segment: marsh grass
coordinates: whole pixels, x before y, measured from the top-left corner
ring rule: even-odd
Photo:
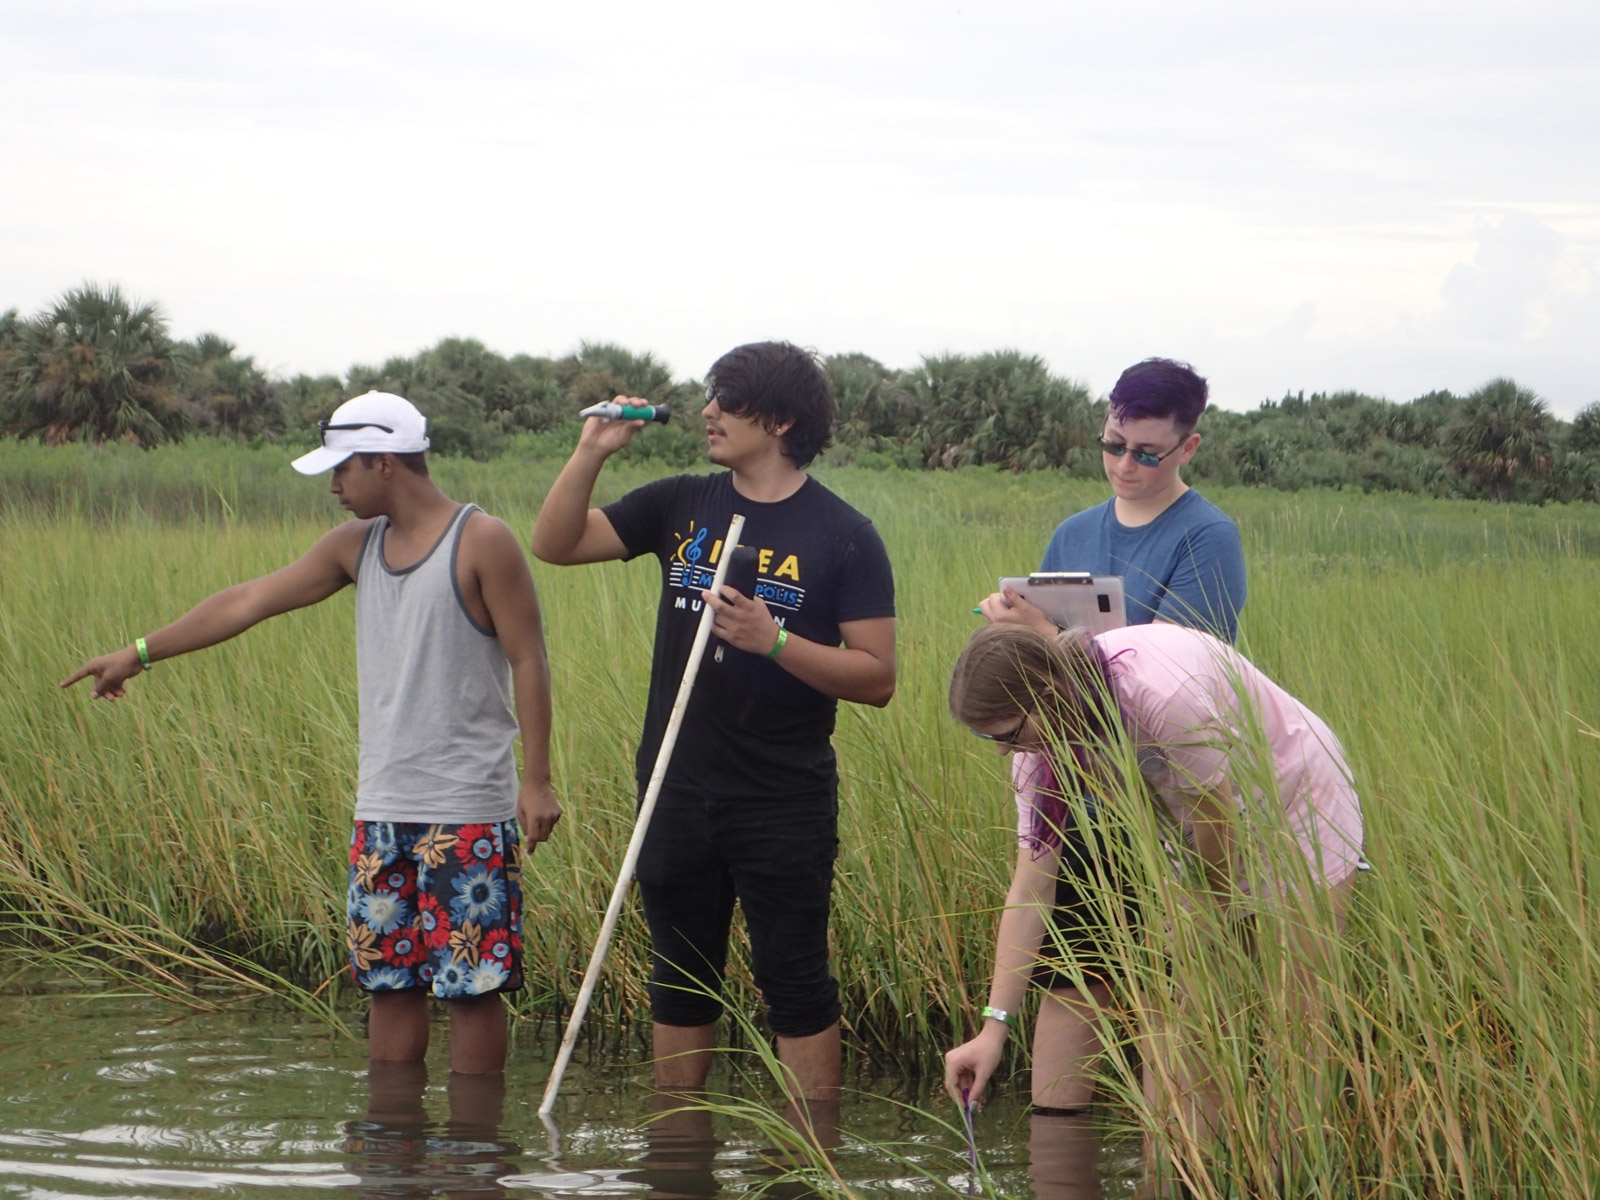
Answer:
[[[1171,918],[1157,947],[1194,994],[1235,1017],[1187,1028],[1224,1083],[1223,1150],[1211,1156],[1143,1110],[1136,1073],[1142,1021],[1107,1028],[1136,1053],[1108,1058],[1106,1091],[1132,1128],[1157,1135],[1166,1161],[1203,1196],[1243,1195],[1271,1181],[1282,1145],[1299,1196],[1592,1196],[1600,1193],[1600,947],[1591,892],[1600,862],[1600,650],[1592,616],[1600,582],[1600,511],[1240,490],[1207,493],[1240,521],[1251,573],[1242,649],[1338,732],[1358,776],[1375,870],[1363,883],[1344,948],[1319,993],[1341,1090],[1325,1108],[1308,1104],[1305,1031],[1265,998],[1272,961],[1243,962],[1221,933]],[[174,616],[215,588],[287,562],[337,518],[319,483],[291,475],[281,450],[57,451],[0,442],[0,973],[14,977],[71,966],[203,1005],[266,990],[335,1016],[351,1006],[341,984],[344,869],[356,758],[354,655],[348,594],[147,674],[115,705],[55,687],[76,664]],[[1099,487],[1047,477],[823,469],[823,480],[877,521],[894,559],[900,602],[900,691],[888,710],[843,709],[837,735],[844,780],[834,942],[851,1047],[859,1059],[899,1073],[934,1070],[941,1051],[967,1035],[988,978],[993,929],[1013,854],[1013,810],[1001,762],[946,716],[948,668],[972,627],[971,605],[1002,575],[1028,569],[1060,515],[1101,498]],[[652,564],[535,570],[548,627],[557,705],[553,758],[568,817],[526,873],[530,986],[517,1003],[530,1024],[555,1027],[576,991],[633,819],[633,763],[658,581]],[[587,1024],[589,1055],[640,1049],[647,948],[636,912],[622,921]],[[524,536],[558,462],[444,462],[435,471],[447,492],[480,502]],[[1150,952],[1130,934],[1124,949],[1127,980],[1181,1021]],[[728,1000],[746,1019],[758,1009],[744,967],[735,968]],[[1174,913],[1153,856],[1141,875],[1157,912]],[[632,466],[602,476],[601,500],[647,477]],[[1318,913],[1289,911],[1277,920],[1312,924]],[[1152,830],[1130,830],[1149,856]]]

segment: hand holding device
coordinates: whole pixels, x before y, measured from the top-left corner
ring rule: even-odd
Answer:
[[[667,424],[670,418],[670,406],[666,404],[627,404],[615,401],[593,405],[580,411],[579,417],[600,417],[607,420],[639,420],[656,423]]]
[[[1025,577],[1006,577],[999,580],[1002,595],[1009,590],[1036,607],[1059,628],[1083,627],[1096,634],[1127,625],[1126,606],[1122,577],[1110,575],[1093,575],[1087,572],[1037,572]]]

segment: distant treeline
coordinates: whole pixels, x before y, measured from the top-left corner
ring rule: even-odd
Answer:
[[[704,389],[695,379],[675,379],[659,360],[609,343],[586,343],[566,357],[501,356],[474,339],[449,338],[413,356],[351,367],[347,375],[274,379],[218,334],[175,340],[158,305],[131,301],[119,289],[89,284],[69,291],[47,310],[25,319],[14,308],[0,315],[0,433],[49,442],[120,440],[146,446],[199,434],[300,445],[341,400],[374,388],[404,394],[428,415],[434,451],[486,459],[505,451],[563,454],[573,445],[579,409],[621,393],[673,404],[673,424],[636,440],[628,455],[687,465],[704,457],[698,419]],[[1530,502],[1600,500],[1600,401],[1585,407],[1570,424],[1553,416],[1543,400],[1509,379],[1495,379],[1467,396],[1437,390],[1402,404],[1353,392],[1294,394],[1242,414],[1212,408],[1200,423],[1206,442],[1186,473],[1193,480],[1283,488],[1336,487]],[[1092,479],[1102,470],[1096,443],[1106,406],[1081,384],[1050,373],[1040,357],[1004,350],[977,355],[930,355],[914,367],[896,371],[859,352],[826,360],[838,394],[839,422],[829,461],[924,470],[989,464],[1009,470],[1057,469]]]

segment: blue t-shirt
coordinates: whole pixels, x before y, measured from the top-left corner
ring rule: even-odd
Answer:
[[[1115,515],[1114,499],[1069,517],[1058,526],[1045,551],[1040,571],[1082,571],[1123,577],[1129,624],[1148,624],[1156,619],[1207,630],[1232,642],[1237,636],[1238,615],[1246,600],[1246,578],[1241,538],[1234,522],[1191,487],[1148,525],[1133,527],[1122,524]]]

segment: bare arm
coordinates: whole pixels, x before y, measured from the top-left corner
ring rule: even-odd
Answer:
[[[1054,903],[1055,881],[1059,871],[1060,851],[1034,859],[1031,847],[1021,847],[999,926],[995,954],[995,964],[987,1004],[1013,1015],[1020,1009],[1044,935],[1047,915]],[[1009,1028],[996,1020],[987,1020],[974,1038],[946,1053],[945,1086],[952,1099],[961,1104],[961,1091],[966,1089],[971,1100],[980,1097],[1000,1061]]]
[[[820,692],[842,700],[882,707],[890,702],[896,685],[895,618],[881,617],[840,623],[841,646],[829,646],[789,633],[774,660],[790,674]],[[766,656],[778,645],[780,627],[764,601],[745,596],[725,585],[719,598],[708,589],[700,594],[714,611],[713,632],[735,648]]]
[[[790,635],[776,661],[797,678],[824,693],[846,701],[884,707],[892,699],[896,685],[896,622],[892,616],[841,623],[840,629],[843,646],[831,647]]]
[[[517,813],[530,849],[549,838],[562,814],[552,783],[549,756],[551,721],[550,681],[539,604],[532,576],[515,537],[504,523],[479,512],[472,516],[463,535],[463,548],[468,554],[490,622],[511,666],[517,717],[522,741],[523,767]]]
[[[613,420],[591,417],[586,420],[577,446],[547,494],[538,515],[531,541],[532,551],[540,560],[563,566],[619,559],[627,550],[602,511],[590,506],[594,485],[606,460],[629,442],[645,422]],[[647,402],[618,396],[619,403],[642,404]]]
[[[174,657],[231,639],[266,618],[322,601],[351,583],[368,521],[344,523],[321,538],[307,553],[290,565],[264,576],[216,592],[172,623],[145,636],[146,646],[152,662]],[[119,699],[124,693],[124,682],[143,669],[135,647],[130,647],[89,660],[60,683],[65,688],[84,678],[94,676],[93,698]]]

